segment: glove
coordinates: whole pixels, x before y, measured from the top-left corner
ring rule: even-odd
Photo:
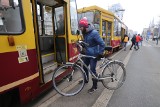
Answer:
[[[103,59],[104,55],[100,54],[98,54],[96,58],[98,62],[102,57]]]
[[[82,48],[82,51],[80,53],[85,55],[86,53],[86,49],[84,48]]]

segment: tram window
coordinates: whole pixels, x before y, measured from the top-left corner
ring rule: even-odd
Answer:
[[[38,21],[39,31],[39,35],[44,36],[44,35],[47,36],[51,36],[52,35],[53,37],[53,27],[52,12],[52,8],[48,6],[43,6],[37,5],[37,9]]]
[[[106,30],[106,21],[102,21],[102,36],[106,36],[107,31]]]
[[[54,25],[55,29],[55,33],[58,35],[64,35],[65,31],[65,29],[64,24],[65,26],[64,21],[64,8],[62,7],[57,7],[59,8],[55,8],[55,17],[54,15],[55,27]]]
[[[117,36],[118,36],[118,20],[116,19],[114,19],[114,35]]]
[[[107,23],[108,27],[108,35],[106,36],[111,36],[112,23],[111,22],[107,22],[108,24]]]
[[[122,26],[120,22],[118,22],[118,36],[121,36],[121,26]]]
[[[95,28],[99,33],[100,29],[99,31],[100,27],[100,11],[96,10],[95,9],[94,15],[94,19],[93,23]]]
[[[44,30],[45,35],[53,35],[53,28],[52,15],[52,8],[48,6],[43,6],[44,12],[44,28],[45,32]]]
[[[38,21],[39,33],[39,35],[42,35],[42,18],[40,10],[40,5],[37,5],[37,9]]]
[[[22,9],[21,0],[0,0],[0,34],[20,34],[24,32],[24,19]]]
[[[53,26],[52,13],[52,9],[51,7],[40,4],[37,4],[37,8],[38,22],[39,30],[40,50],[42,55],[49,54],[49,53],[53,53],[54,51],[54,46],[53,31]]]
[[[93,24],[94,28],[99,32],[100,30],[99,31],[100,27],[100,12],[98,11],[86,11],[88,12],[80,13],[78,15],[78,20],[79,20],[84,17],[86,17],[89,23]]]
[[[78,21],[77,12],[76,1],[74,0],[70,0],[70,10],[71,24],[71,32],[74,36],[77,32],[78,28]]]
[[[111,38],[109,37],[108,36],[106,46],[110,46],[110,44]]]
[[[94,23],[94,15],[93,11],[87,11],[89,12],[79,13],[78,17],[78,21],[79,20],[84,17],[86,17],[89,23],[95,24]]]

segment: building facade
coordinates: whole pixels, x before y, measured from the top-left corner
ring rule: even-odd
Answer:
[[[120,3],[116,3],[118,4],[114,4],[108,8],[108,10],[114,13],[122,20],[123,18],[123,14],[125,10],[123,9]]]

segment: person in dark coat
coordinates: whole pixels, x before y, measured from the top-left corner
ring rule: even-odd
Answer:
[[[131,51],[132,49],[133,45],[135,50],[136,48],[135,44],[136,42],[136,35],[134,35],[131,40],[132,44],[130,48]]]
[[[98,32],[99,31],[96,31],[92,25],[87,22],[89,21],[85,18],[87,17],[83,18],[79,21],[79,28],[82,32],[84,40],[84,43],[85,41],[88,45],[89,43],[89,46],[85,47],[86,52],[84,53],[87,55],[98,57],[98,56],[103,54],[105,46],[105,44],[103,40],[100,36]],[[90,64],[90,68],[93,73],[97,76],[96,69],[97,59],[90,58],[86,58],[85,57],[84,62],[88,67]],[[88,90],[89,94],[90,93],[94,92],[97,88],[97,84],[98,80],[94,78],[92,78],[93,84],[91,88],[91,89]],[[86,73],[87,78],[86,78],[85,82],[88,83],[87,79],[88,81],[89,79],[89,74],[88,70],[84,67],[84,70]]]

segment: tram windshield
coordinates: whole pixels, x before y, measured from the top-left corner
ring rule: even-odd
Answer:
[[[71,32],[74,36],[77,32],[78,28],[77,16],[77,12],[76,1],[74,0],[70,0],[70,12],[71,16],[70,14],[71,20]]]
[[[24,30],[24,24],[22,11],[21,0],[0,0],[0,34],[18,34],[23,32]]]
[[[89,23],[93,24],[96,30],[99,31],[100,27],[100,12],[98,11],[87,11],[89,12],[78,13],[78,20],[79,20],[84,17],[86,17]]]

